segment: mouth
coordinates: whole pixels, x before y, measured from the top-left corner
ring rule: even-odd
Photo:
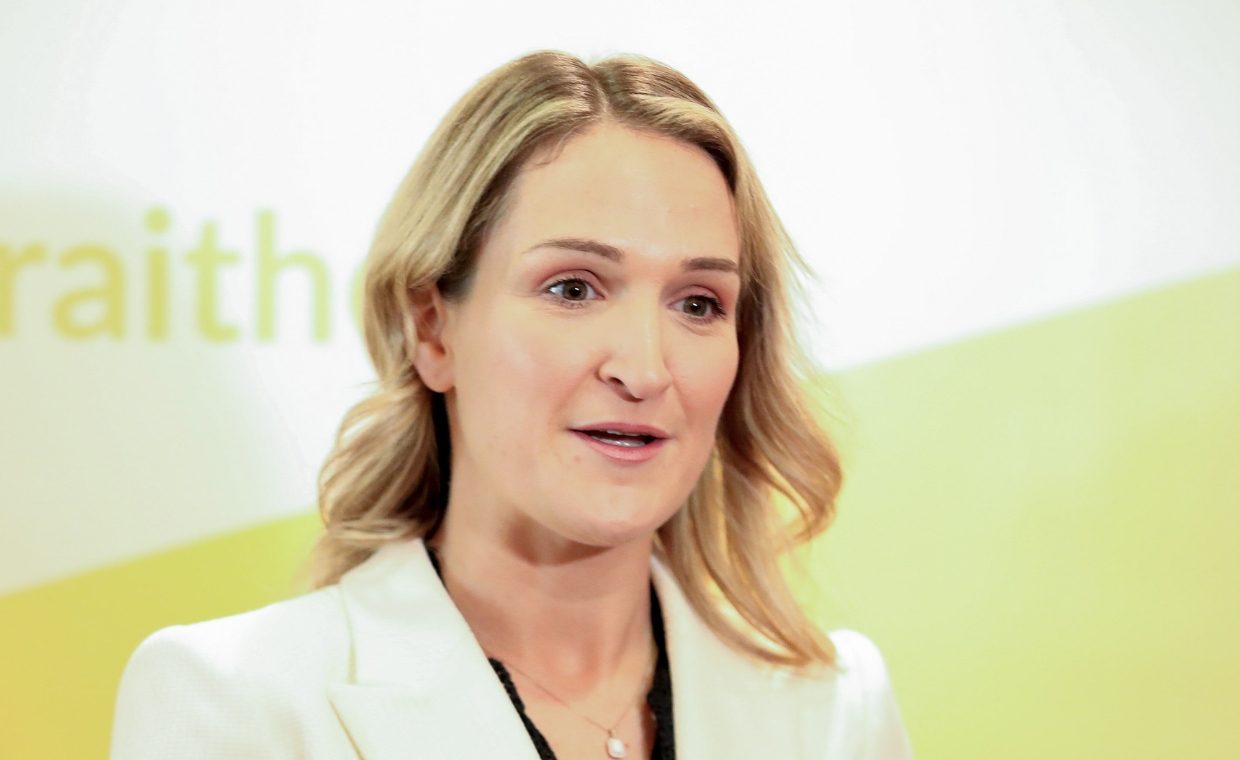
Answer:
[[[650,461],[663,447],[669,437],[664,431],[650,426],[608,422],[571,429],[571,432],[593,449],[613,462],[634,464]]]
[[[581,429],[575,431],[605,444],[627,448],[637,448],[645,446],[659,439],[657,436],[645,434],[634,434],[626,433],[612,429]]]

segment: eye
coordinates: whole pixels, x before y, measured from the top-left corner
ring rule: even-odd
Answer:
[[[565,278],[557,281],[547,288],[546,292],[550,293],[567,302],[584,302],[597,295],[591,285],[583,279],[577,278]]]
[[[711,322],[727,316],[722,304],[717,298],[704,294],[695,294],[680,300],[683,312],[693,320],[703,322]]]

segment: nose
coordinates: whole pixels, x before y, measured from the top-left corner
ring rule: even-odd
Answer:
[[[609,334],[605,339],[608,351],[605,359],[599,369],[599,377],[626,400],[637,401],[654,398],[663,393],[673,380],[665,356],[666,346],[663,331],[665,327],[657,308],[648,307],[640,310],[634,309],[617,310],[616,318],[609,326]]]

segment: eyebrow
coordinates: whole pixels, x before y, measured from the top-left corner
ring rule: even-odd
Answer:
[[[525,254],[540,248],[549,248],[578,251],[597,255],[617,263],[622,261],[625,254],[620,248],[596,240],[579,238],[557,238],[543,241],[526,250]],[[680,268],[684,271],[697,271],[704,270],[734,273],[739,273],[738,263],[733,260],[719,257],[695,257],[682,260]]]

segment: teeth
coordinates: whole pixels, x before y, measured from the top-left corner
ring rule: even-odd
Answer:
[[[588,435],[595,439],[608,444],[623,447],[640,447],[647,444],[647,436],[639,436],[611,430],[604,430],[602,431],[586,431]]]
[[[612,435],[655,439],[656,436],[638,433],[628,433],[616,430],[607,429],[600,432],[603,432]]]

